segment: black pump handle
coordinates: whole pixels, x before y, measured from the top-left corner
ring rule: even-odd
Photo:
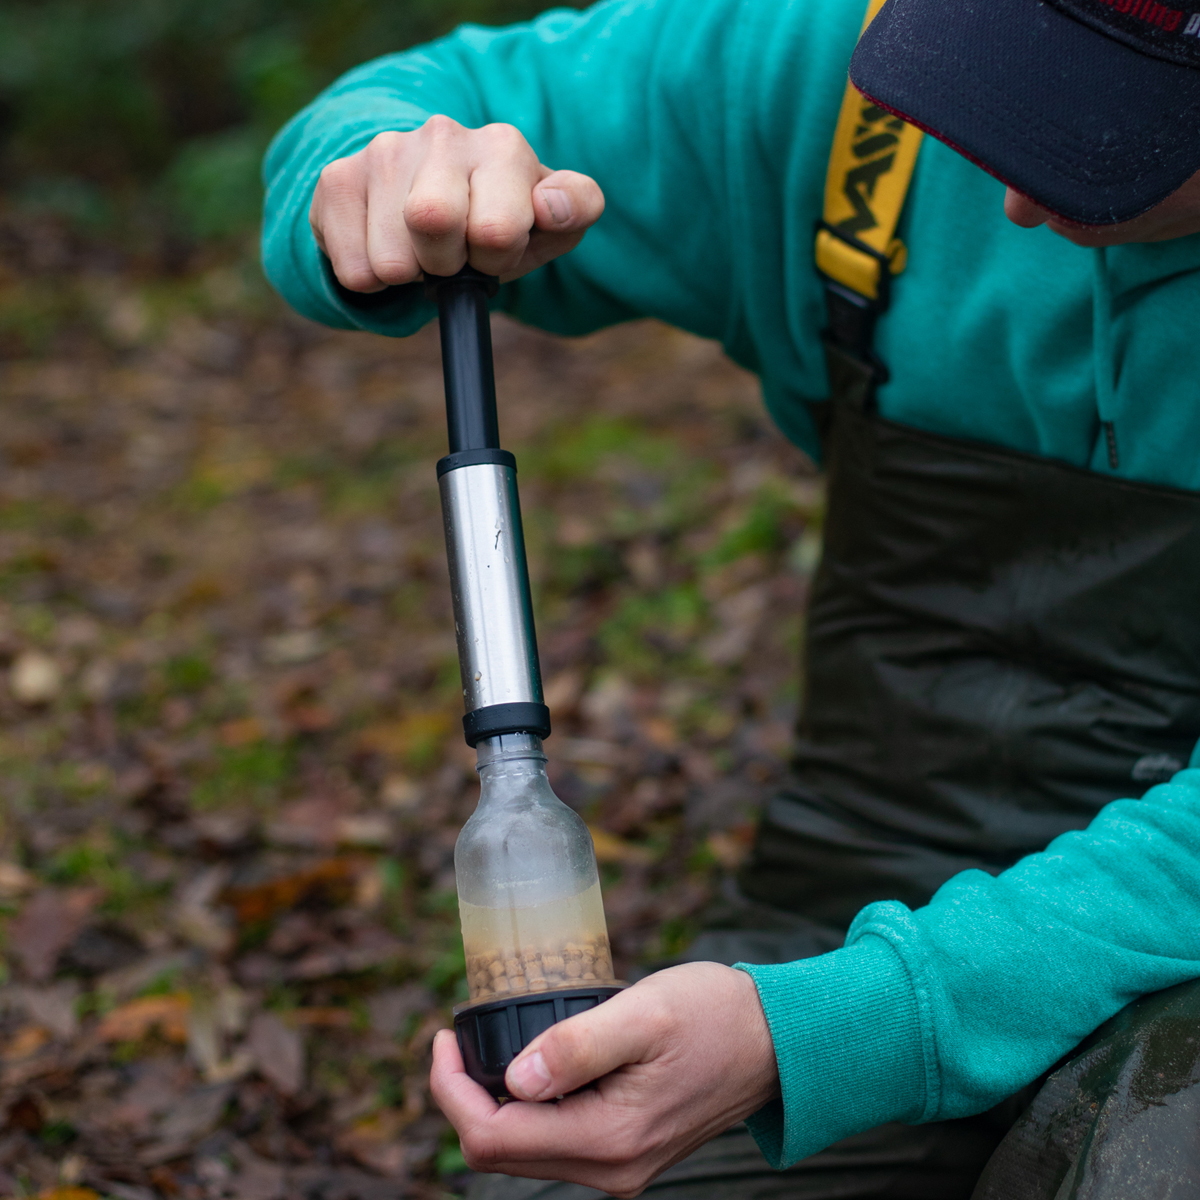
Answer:
[[[499,278],[483,274],[466,265],[456,275],[448,277],[425,275],[425,295],[438,304],[450,454],[475,450],[500,449],[489,315],[487,300],[498,292]]]

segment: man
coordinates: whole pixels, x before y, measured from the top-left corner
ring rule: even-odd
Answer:
[[[333,325],[402,336],[431,319],[418,279],[471,265],[506,281],[497,303],[520,318],[565,334],[650,314],[713,338],[760,376],[771,414],[831,474],[826,549],[809,615],[806,693],[792,780],[765,808],[754,857],[726,914],[692,951],[697,960],[653,975],[593,1012],[550,1029],[509,1068],[509,1088],[531,1102],[498,1106],[463,1074],[452,1034],[438,1035],[432,1086],[475,1168],[636,1194],[661,1173],[679,1195],[966,1196],[1013,1115],[998,1108],[1136,998],[1200,977],[1200,773],[1186,769],[1200,732],[1200,436],[1195,318],[1200,302],[1200,17],[1144,0],[993,0],[987,5],[891,0],[858,44],[850,76],[867,97],[856,152],[868,157],[873,122],[895,112],[937,136],[921,145],[895,243],[874,250],[846,225],[822,229],[876,273],[860,290],[812,270],[813,238],[848,65],[864,15],[860,0],[627,0],[502,31],[475,30],[352,71],[284,129],[269,154],[265,262],[270,277],[300,312]],[[1070,1133],[1030,1169],[1054,1196],[1119,1085],[1097,1095],[1093,1062],[1149,1061],[1134,1009],[1046,1085],[1038,1102],[1063,1124],[1062,1088],[1079,1100]],[[743,1118],[773,1167],[795,1166],[773,1190],[733,1137],[705,1143]],[[1167,1112],[1195,1074],[1177,1054],[1143,1095]],[[1170,992],[1153,1010],[1155,1030],[1191,1011]]]

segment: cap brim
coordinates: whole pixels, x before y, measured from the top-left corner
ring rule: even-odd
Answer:
[[[1038,0],[889,0],[861,38],[850,65],[851,80],[867,97],[931,133],[1059,217],[1082,225],[1105,225],[1132,219],[1162,201],[1200,168],[1200,71],[1142,54],[1087,27]]]

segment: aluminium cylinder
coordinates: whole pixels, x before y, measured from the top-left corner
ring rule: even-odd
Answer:
[[[457,466],[441,475],[440,488],[465,709],[467,713],[499,705],[544,703],[514,466],[491,462]]]

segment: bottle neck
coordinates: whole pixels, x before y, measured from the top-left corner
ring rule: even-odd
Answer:
[[[542,747],[541,739],[534,735],[525,733],[500,735],[480,741],[477,746],[477,769],[480,775],[482,790],[481,799],[494,789],[495,782],[502,779],[509,779],[545,777],[547,759]]]
[[[482,773],[485,769],[499,764],[535,761],[544,765],[546,758],[540,737],[527,733],[512,733],[481,740],[476,746],[477,756],[477,769]]]

